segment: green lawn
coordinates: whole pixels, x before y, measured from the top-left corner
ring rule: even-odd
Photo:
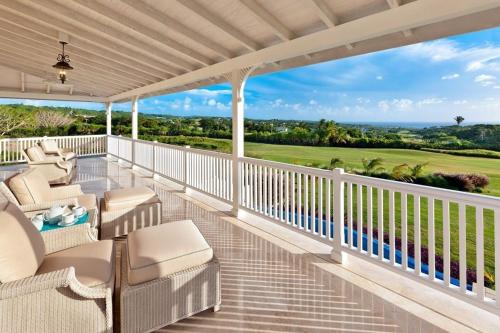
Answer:
[[[362,168],[361,158],[365,157],[369,159],[379,157],[384,158],[384,167],[390,171],[394,166],[405,163],[412,165],[425,162],[429,163],[425,170],[431,172],[437,171],[449,173],[477,173],[487,175],[490,180],[490,184],[484,194],[500,196],[500,160],[484,158],[459,156],[415,150],[398,149],[356,148],[318,147],[276,145],[253,143],[245,143],[245,153],[265,159],[295,164],[321,163],[319,164],[329,165],[331,159],[335,157],[343,160],[348,166],[356,168]]]
[[[477,173],[487,175],[490,180],[490,184],[485,194],[500,196],[500,160],[484,158],[458,156],[414,150],[394,149],[371,149],[349,148],[293,146],[246,143],[244,152],[248,155],[270,160],[303,165],[313,163],[328,165],[332,157],[341,158],[349,167],[361,168],[361,157],[372,158],[380,157],[384,159],[384,167],[389,171],[396,165],[407,163],[411,165],[419,163],[429,162],[426,171],[431,172],[437,171],[451,173]],[[485,246],[485,268],[491,274],[494,270],[494,237],[493,213],[487,209],[484,214]],[[467,207],[467,257],[468,267],[475,267],[475,210],[471,207]],[[457,261],[459,256],[458,247],[458,205],[450,204],[451,258]],[[442,218],[442,201],[436,201],[435,208],[435,227],[436,253],[442,254],[443,227]],[[428,242],[428,222],[427,199],[421,199],[421,228],[422,246],[426,246]],[[408,197],[408,231],[409,239],[413,239],[413,219],[414,207],[413,196]],[[396,221],[396,236],[400,237],[400,222],[401,218],[400,205],[400,195],[396,194],[395,199]],[[388,233],[388,194],[385,190],[384,197],[384,230]],[[377,225],[376,191],[374,191],[373,197],[374,213],[374,229]],[[353,193],[353,218],[357,219],[355,200],[356,187]],[[366,190],[365,188],[363,222],[366,227]]]

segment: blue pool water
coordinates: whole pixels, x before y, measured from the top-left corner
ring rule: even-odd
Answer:
[[[327,228],[327,222],[321,219],[322,229],[322,236],[326,237],[328,233],[330,238],[334,238],[334,224],[332,221],[330,228]],[[304,228],[305,217],[302,215],[295,214],[295,223],[301,227]],[[388,260],[390,260],[390,248],[388,244],[384,243],[383,246],[383,257]],[[368,246],[368,238],[367,234],[363,233],[362,238],[362,249],[367,252]],[[378,239],[373,239],[372,241],[373,255],[378,256]],[[320,233],[320,220],[315,216],[314,223],[314,233]],[[352,240],[353,246],[358,247],[358,234],[357,230],[353,230]],[[402,264],[402,255],[401,251],[396,249],[395,254],[395,260],[398,264]],[[415,261],[413,257],[408,256],[407,263],[408,267],[415,270]],[[421,272],[425,274],[429,274],[429,266],[421,262]],[[435,270],[435,275],[436,279],[443,280],[444,276],[443,272]],[[312,220],[309,215],[307,218],[307,230],[312,230]],[[450,283],[459,287],[460,283],[458,279],[450,277]],[[344,228],[344,239],[348,240],[348,229],[346,225]],[[467,289],[471,291],[472,289],[472,285],[467,283]]]

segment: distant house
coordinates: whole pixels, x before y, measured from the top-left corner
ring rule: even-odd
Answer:
[[[276,129],[277,132],[286,132],[284,133],[288,132],[288,128],[286,126],[282,125],[280,127],[279,125]]]

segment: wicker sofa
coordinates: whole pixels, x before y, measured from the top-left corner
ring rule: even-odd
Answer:
[[[76,175],[76,164],[77,160],[74,156],[70,159],[66,160],[65,157],[51,155],[47,155],[40,146],[34,146],[21,151],[28,164],[28,168],[33,168],[40,169],[50,184],[70,184]]]
[[[3,230],[0,234],[0,304],[0,332],[107,332],[112,330],[112,293],[114,286],[114,241],[88,241],[84,240],[79,244],[53,252],[46,246],[46,242],[58,242],[50,237],[60,237],[60,234],[54,233],[44,238],[19,209],[15,204],[7,202],[0,204],[0,226]]]

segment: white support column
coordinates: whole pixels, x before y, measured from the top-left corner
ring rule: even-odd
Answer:
[[[106,112],[106,134],[108,135],[112,135],[112,102],[107,102],[106,104],[105,102]]]
[[[136,150],[135,148],[136,144],[135,140],[139,139],[138,138],[138,100],[139,98],[140,97],[136,96],[132,99],[131,104],[131,109],[132,137],[132,169],[135,169]]]
[[[225,76],[230,82],[232,86],[232,183],[233,203],[232,212],[234,216],[238,217],[240,202],[240,178],[239,159],[244,156],[244,89],[246,81],[249,75],[256,67],[248,67],[227,73]]]
[[[132,99],[131,111],[132,121],[132,139],[136,140],[138,137],[138,101],[139,97],[137,96]]]
[[[343,242],[344,244],[344,184],[343,177],[344,170],[340,168],[336,168],[333,172],[333,180],[334,194],[333,198],[334,204],[334,220],[333,218],[334,225],[334,229],[333,248],[331,254],[331,259],[336,262],[342,264],[343,260],[342,247]]]

